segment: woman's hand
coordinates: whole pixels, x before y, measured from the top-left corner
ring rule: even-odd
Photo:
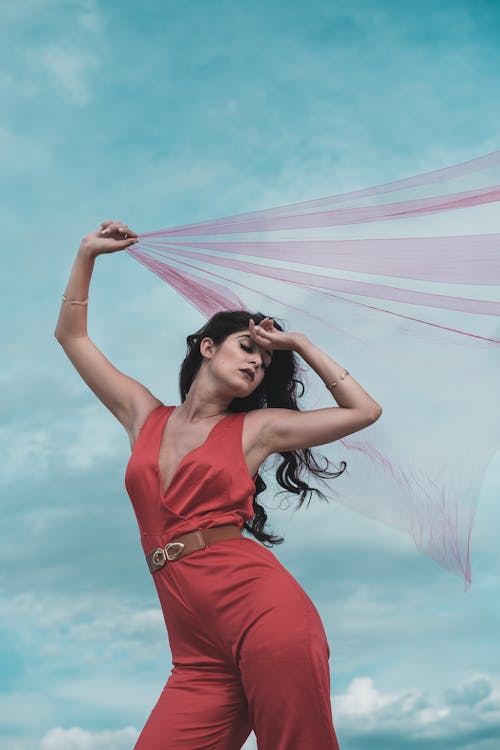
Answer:
[[[126,248],[138,242],[136,233],[127,226],[120,222],[114,222],[110,220],[102,223],[99,229],[89,234],[83,238],[80,247],[80,251],[88,253],[94,257],[106,253],[112,253]]]
[[[304,334],[278,330],[274,325],[273,319],[266,317],[261,321],[259,325],[255,325],[254,319],[250,319],[249,326],[250,337],[260,346],[269,351],[276,350],[292,350],[297,351],[306,338]]]

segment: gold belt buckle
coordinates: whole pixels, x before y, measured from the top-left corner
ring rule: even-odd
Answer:
[[[168,561],[174,561],[180,555],[186,545],[181,542],[172,542],[167,544],[164,548],[159,547],[155,551],[152,557],[152,560],[155,565],[162,566]],[[176,548],[175,552],[171,553],[172,548]]]
[[[175,560],[182,552],[184,550],[185,544],[181,542],[171,542],[166,545],[164,549],[167,560],[171,561]],[[169,555],[171,548],[177,548],[176,552],[173,553],[173,557]]]

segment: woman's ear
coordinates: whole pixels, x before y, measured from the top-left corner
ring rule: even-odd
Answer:
[[[200,343],[200,352],[203,357],[210,359],[213,355],[215,351],[216,347],[213,341],[210,337],[204,337]]]

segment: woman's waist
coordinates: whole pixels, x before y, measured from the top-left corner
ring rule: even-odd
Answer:
[[[206,529],[228,525],[233,525],[243,530],[244,519],[236,514],[225,514],[220,515],[210,516],[206,515],[202,517],[185,519],[174,524],[169,524],[168,528],[149,531],[145,531],[141,530],[140,535],[141,543],[145,554],[149,553],[158,547],[163,547],[168,544],[174,542],[179,537],[201,529]]]

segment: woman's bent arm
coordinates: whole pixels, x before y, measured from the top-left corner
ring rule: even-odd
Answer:
[[[338,384],[329,390],[339,406],[359,410],[375,420],[382,414],[382,408],[363,388],[355,379],[352,374],[348,374],[344,379],[340,381],[340,378],[346,370],[305,336],[301,335],[296,351],[312,368],[324,382],[326,386],[330,386],[334,381]]]
[[[382,413],[382,408],[350,374],[341,379],[345,369],[314,344],[304,334],[295,334],[297,342],[294,348],[322,379],[326,386],[337,383],[330,391],[339,406],[307,411],[273,408],[262,409],[259,416],[262,421],[261,432],[262,439],[269,453],[297,450],[330,443],[369,426],[379,418]]]

